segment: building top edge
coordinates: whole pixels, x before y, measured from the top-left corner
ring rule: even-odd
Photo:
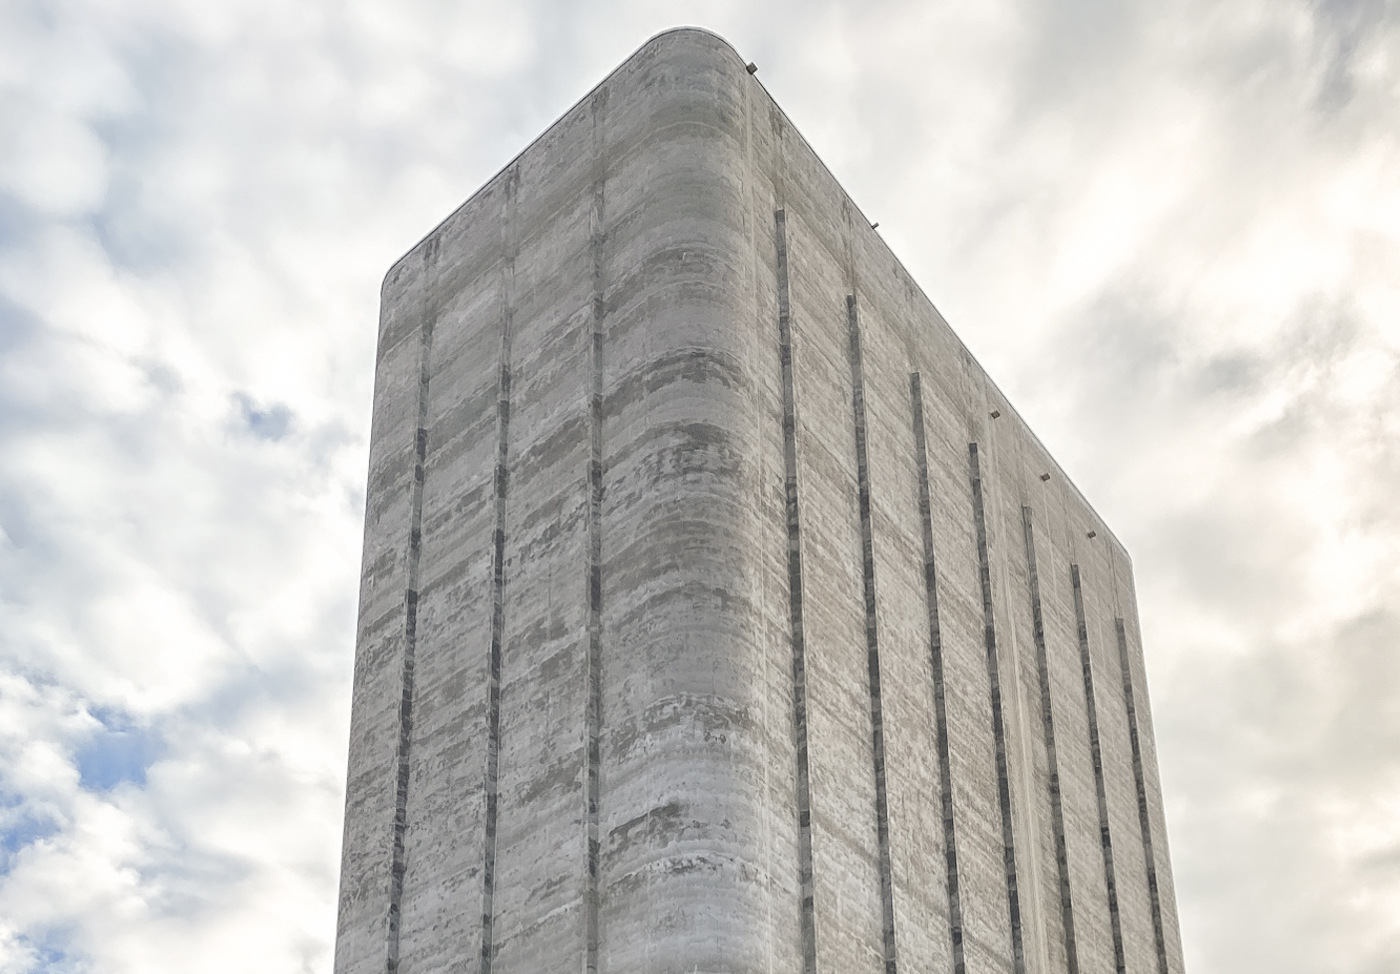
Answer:
[[[490,191],[504,176],[537,146],[546,141],[554,130],[586,102],[650,51],[660,53],[664,46],[676,55],[706,50],[744,70],[746,63],[735,47],[723,36],[704,27],[681,25],[660,31],[652,35],[565,109],[391,265],[382,281],[380,297],[401,266],[418,252],[468,208]],[[898,267],[982,375],[998,402],[997,408],[1009,413],[1042,452],[1047,462],[1095,519],[1101,536],[1115,547],[1131,571],[1132,560],[1127,548],[1043,442],[1019,411],[939,310],[921,284],[908,271],[882,235],[873,232],[869,219],[851,197],[835,174],[757,77],[751,79],[790,127],[790,131],[826,174],[856,215],[868,225],[879,246]]]

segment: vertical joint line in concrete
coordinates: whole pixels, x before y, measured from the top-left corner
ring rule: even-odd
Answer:
[[[1043,729],[1047,756],[1048,784],[1056,855],[1066,963],[1069,974],[1078,974],[1079,966],[1060,781],[1053,715],[1052,694],[1033,532],[1033,513],[1030,507],[1022,506],[1022,514],[1033,627],[1033,640],[1035,645]]]
[[[888,807],[876,603],[876,590],[866,418],[860,327],[856,295],[850,294],[846,299],[850,363],[852,383],[859,508],[862,541],[863,581],[870,714],[871,718],[877,828],[877,846],[880,872],[884,962],[886,974],[897,974],[897,962]]]
[[[931,495],[920,374],[916,371],[910,375],[913,422],[919,480],[919,507],[922,525],[925,586],[929,628],[930,662],[933,682],[936,740],[939,764],[940,788],[950,935],[952,947],[953,974],[965,974],[966,969],[956,843],[946,703],[945,674],[941,640],[931,510]]]
[[[497,401],[497,451],[494,478],[494,525],[492,561],[492,622],[487,679],[487,751],[483,787],[485,802],[480,974],[490,974],[495,956],[494,931],[494,894],[499,796],[499,758],[501,673],[505,620],[506,579],[505,574],[505,537],[509,480],[509,438],[511,379],[511,346],[514,306],[514,246],[511,237],[514,198],[519,173],[512,172],[507,181],[506,222],[507,252],[504,272]]]
[[[1095,779],[1097,808],[1104,866],[1105,885],[1108,904],[1116,974],[1125,974],[1125,959],[1111,838],[1096,702],[1086,620],[1084,611],[1080,571],[1077,564],[1071,564],[1071,579],[1088,724],[1091,756]]]
[[[1139,728],[1136,713],[1135,694],[1124,622],[1121,617],[1115,617],[1115,626],[1118,652],[1121,668],[1141,832],[1144,850],[1148,889],[1151,905],[1155,944],[1159,974],[1167,974],[1168,966],[1165,943],[1164,928],[1149,809],[1144,777]]]
[[[588,471],[588,645],[586,663],[585,820],[584,974],[595,974],[598,969],[599,926],[599,873],[600,853],[599,822],[601,709],[602,597],[603,401],[603,353],[606,310],[604,246],[604,182],[601,170],[595,179],[590,217],[590,242],[593,284],[590,347],[590,394],[589,407],[590,457]]]
[[[403,883],[406,870],[406,841],[408,792],[411,764],[412,713],[414,698],[414,674],[418,613],[423,494],[425,479],[427,444],[427,409],[433,322],[426,314],[420,328],[414,470],[410,494],[410,529],[408,541],[404,641],[397,743],[395,809],[392,827],[391,867],[386,944],[386,974],[396,974],[399,963]]]
[[[1003,846],[1003,855],[1008,901],[1013,967],[1015,974],[1024,974],[1025,968],[1023,938],[1018,886],[1003,707],[999,673],[984,503],[977,442],[971,442],[969,447],[971,490],[978,553],[980,582],[984,617],[984,636],[992,718]]]
[[[796,749],[796,777],[800,895],[800,916],[804,974],[817,974],[808,742],[805,649],[803,622],[801,545],[795,436],[796,430],[790,296],[785,210],[775,211],[777,268],[779,343],[782,385],[788,572],[792,659],[794,732]]]

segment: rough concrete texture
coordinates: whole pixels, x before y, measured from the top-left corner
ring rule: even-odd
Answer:
[[[1113,972],[1179,974],[1182,963],[1129,559],[735,53],[714,34],[684,29],[653,38],[397,264],[383,283],[336,964],[337,974],[457,972]]]

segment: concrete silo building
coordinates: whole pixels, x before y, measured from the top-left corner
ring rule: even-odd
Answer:
[[[391,269],[382,294],[335,972],[523,974],[991,972],[1181,974],[1181,952],[1129,558],[730,46],[708,32],[678,29],[650,40]]]

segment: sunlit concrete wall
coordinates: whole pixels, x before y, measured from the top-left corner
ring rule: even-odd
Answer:
[[[682,29],[652,39],[389,271],[383,287],[335,971],[606,972],[1181,971],[1181,956],[1129,559],[734,52],[714,34]]]

